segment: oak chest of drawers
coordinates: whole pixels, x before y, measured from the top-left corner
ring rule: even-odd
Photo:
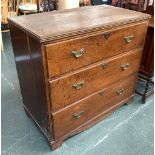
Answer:
[[[139,70],[148,22],[149,15],[110,6],[102,5],[100,6],[93,6],[55,12],[45,13],[26,16],[14,17],[9,19],[9,23],[13,48],[24,107],[25,111],[35,122],[47,139],[51,147],[55,149],[61,145],[65,139],[86,129],[100,121],[122,105],[129,102],[134,95],[137,76]]]

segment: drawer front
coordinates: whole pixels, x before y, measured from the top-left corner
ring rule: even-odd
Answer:
[[[82,67],[113,56],[136,48],[138,47],[142,47],[144,42],[144,37],[146,32],[147,26],[146,24],[140,24],[138,25],[124,28],[120,29],[107,31],[102,33],[72,40],[59,43],[51,44],[45,46],[46,50],[47,58],[48,73],[49,77],[52,77],[60,75],[74,70]]]
[[[105,89],[99,91],[88,97],[81,100],[77,102],[73,105],[53,114],[54,128],[55,139],[56,139],[72,131],[88,121],[94,117],[95,117],[100,114],[112,107],[125,99],[133,95],[135,91],[136,76],[135,74],[131,76],[112,85]]]
[[[67,76],[51,81],[50,82],[51,99],[52,103],[52,110],[55,111],[60,109],[66,106],[67,105],[72,103],[96,91],[100,90],[100,89],[108,86],[108,85],[133,73],[138,72],[140,64],[142,51],[141,50],[137,50],[135,51],[126,53],[121,56],[106,60],[96,64],[96,65],[88,68]]]

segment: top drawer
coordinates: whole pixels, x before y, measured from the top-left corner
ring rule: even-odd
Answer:
[[[50,77],[52,77],[60,75],[71,71],[107,58],[121,53],[127,51],[131,50],[135,48],[143,46],[145,38],[144,38],[147,28],[147,24],[143,23],[144,24],[140,24],[122,28],[120,29],[115,29],[104,32],[97,34],[79,38],[72,40],[51,44],[45,46],[46,50],[47,57],[48,75]]]

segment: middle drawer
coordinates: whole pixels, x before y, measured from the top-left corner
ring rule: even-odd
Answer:
[[[140,64],[142,51],[140,50],[134,50],[136,51],[128,52],[128,53],[117,56],[110,59],[107,59],[101,62],[94,65],[92,65],[87,68],[83,68],[82,70],[74,72],[55,80],[50,81],[50,91],[52,106],[52,111],[54,112],[78,100],[90,94],[108,86],[108,85],[129,75],[133,73],[135,73],[139,70],[139,66]]]

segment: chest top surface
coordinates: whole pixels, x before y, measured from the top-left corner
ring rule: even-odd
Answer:
[[[11,17],[9,20],[10,23],[12,23],[24,31],[25,31],[35,38],[40,42],[44,42],[56,39],[60,39],[65,37],[74,36],[78,34],[83,34],[89,32],[94,32],[98,30],[102,30],[106,28],[114,27],[130,23],[133,23],[139,21],[147,20],[150,16],[150,15],[138,12],[111,6],[104,5],[100,5],[98,6],[90,6],[72,9],[60,11],[49,12],[30,15],[24,16]]]

